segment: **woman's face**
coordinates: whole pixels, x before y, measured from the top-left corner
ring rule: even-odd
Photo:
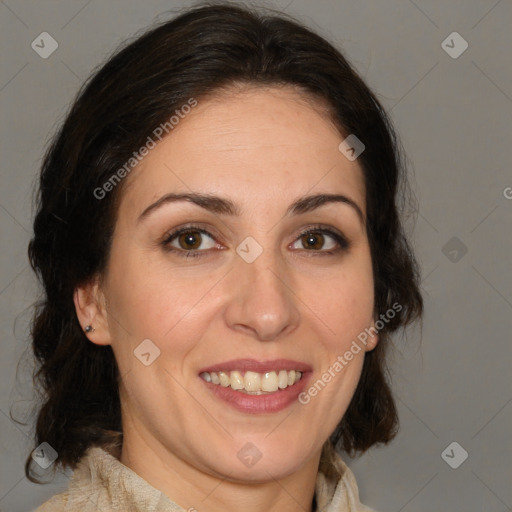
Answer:
[[[124,441],[138,444],[160,459],[231,479],[259,481],[287,476],[313,460],[346,411],[360,376],[365,350],[361,350],[339,371],[332,370],[360,333],[371,326],[374,301],[371,256],[363,218],[366,211],[363,175],[357,160],[351,162],[337,149],[343,138],[320,110],[290,88],[250,89],[202,101],[132,170],[120,203],[108,267],[101,288],[105,301],[108,330],[90,334],[91,341],[111,344],[120,370]],[[347,201],[304,200],[322,194],[345,196]],[[169,194],[199,195],[198,201],[173,200]],[[307,392],[324,375],[314,397]],[[185,231],[173,237],[177,228]]]

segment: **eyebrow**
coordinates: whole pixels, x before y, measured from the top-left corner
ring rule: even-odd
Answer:
[[[161,197],[146,208],[137,219],[137,223],[143,220],[165,204],[183,201],[189,201],[212,213],[236,216],[240,216],[240,208],[234,203],[228,199],[213,195],[198,193],[170,193]],[[309,212],[331,203],[342,203],[351,206],[358,216],[364,227],[365,223],[365,218],[361,209],[355,201],[344,195],[340,194],[317,194],[302,197],[293,202],[287,209],[286,215],[297,215]]]

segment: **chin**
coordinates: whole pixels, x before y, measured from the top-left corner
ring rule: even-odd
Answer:
[[[286,477],[296,472],[306,463],[313,454],[309,453],[303,443],[292,442],[293,449],[290,449],[290,442],[286,442],[281,439],[277,445],[262,436],[253,442],[244,440],[235,442],[224,452],[224,456],[215,457],[214,464],[211,468],[214,472],[231,481],[261,483]]]

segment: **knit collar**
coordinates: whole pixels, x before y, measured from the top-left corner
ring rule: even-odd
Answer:
[[[90,447],[75,469],[68,491],[67,510],[86,512],[100,510],[126,512],[187,512],[163,493],[152,486],[132,470],[120,462],[120,442],[102,447],[96,446]],[[374,512],[360,503],[356,481],[352,472],[333,448],[328,441],[323,448],[315,487],[314,512]]]

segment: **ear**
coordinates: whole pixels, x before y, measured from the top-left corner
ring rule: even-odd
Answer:
[[[85,334],[91,342],[100,345],[110,345],[111,341],[110,332],[108,326],[108,321],[105,297],[100,286],[100,279],[97,275],[89,282],[76,288],[73,295],[74,304],[78,320]],[[90,332],[86,332],[86,328],[89,324],[93,328]]]
[[[375,325],[375,319],[373,319],[371,325],[368,329],[369,335],[367,339],[366,346],[366,352],[371,351],[376,347],[379,340],[378,330],[377,329]]]

